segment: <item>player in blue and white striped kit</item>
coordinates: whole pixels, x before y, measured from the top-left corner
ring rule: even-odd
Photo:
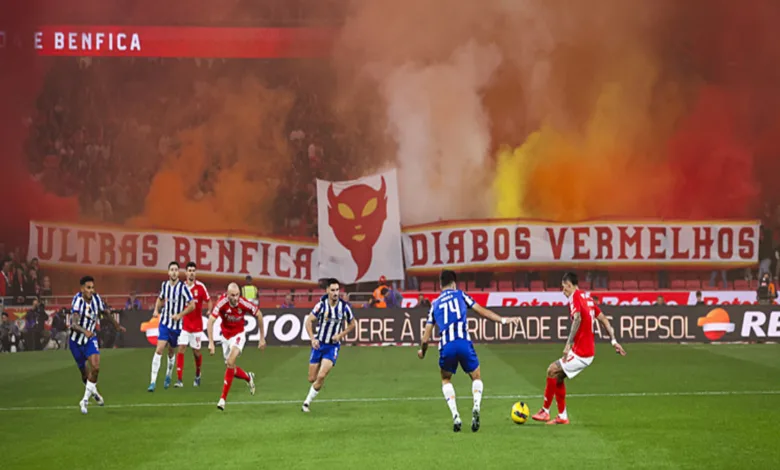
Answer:
[[[513,318],[504,318],[478,304],[468,295],[456,287],[456,275],[454,271],[444,270],[439,277],[442,290],[438,298],[432,303],[418,353],[420,359],[424,358],[435,324],[441,336],[439,344],[440,357],[439,362],[442,384],[442,391],[452,414],[454,432],[460,432],[462,422],[458,412],[454,388],[451,382],[452,375],[456,372],[458,365],[472,378],[473,403],[471,431],[476,432],[480,426],[480,410],[483,388],[480,371],[480,364],[469,335],[467,319],[467,309],[472,309],[481,316],[505,325],[508,320],[516,324],[519,319]]]
[[[153,357],[151,375],[151,382],[148,388],[148,392],[155,392],[156,382],[161,362],[162,354],[169,345],[168,366],[164,386],[167,390],[171,382],[171,374],[174,366],[173,349],[178,346],[178,338],[182,329],[182,318],[195,309],[196,304],[193,299],[193,295],[186,283],[179,279],[179,264],[175,261],[169,262],[168,271],[169,279],[163,283],[155,306],[154,317],[160,317],[158,337],[155,353]]]
[[[80,281],[81,290],[73,297],[71,309],[69,346],[72,354],[82,375],[82,380],[85,384],[85,394],[79,405],[82,413],[87,415],[87,407],[90,396],[94,398],[98,405],[103,406],[105,402],[97,389],[97,382],[100,364],[98,341],[95,331],[98,321],[103,317],[114,323],[118,331],[124,331],[109,312],[99,295],[95,293],[94,278],[90,276],[83,276]],[[89,362],[89,369],[87,369],[87,362]]]
[[[311,403],[321,389],[327,376],[336,363],[340,347],[340,341],[346,337],[357,325],[350,304],[339,297],[340,283],[335,279],[327,279],[327,292],[314,307],[306,319],[305,324],[306,330],[310,337],[312,346],[309,365],[308,380],[312,384],[302,407],[302,412],[309,412]],[[313,321],[318,321],[316,336],[313,332]]]

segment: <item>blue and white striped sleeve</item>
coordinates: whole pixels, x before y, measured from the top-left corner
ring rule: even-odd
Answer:
[[[97,303],[100,310],[98,313],[107,311],[108,310],[106,305],[103,300],[99,295],[95,294],[96,297],[98,301]]]
[[[430,306],[427,317],[427,324],[433,325],[435,322],[433,311],[434,309],[433,305]]]
[[[185,284],[184,283],[181,293],[185,300],[185,304],[189,304],[193,299],[193,297],[190,287]]]
[[[319,319],[319,315],[322,310],[322,302],[324,302],[320,300],[315,304],[310,313],[310,315],[314,316],[315,318]]]
[[[71,313],[81,313],[81,309],[83,305],[83,298],[77,295],[73,298],[71,309]]]
[[[464,292],[463,294],[463,298],[467,308],[471,309],[476,303],[473,298]]]
[[[166,298],[166,285],[167,281],[164,281],[161,285],[159,296],[158,298],[161,300],[165,300]]]
[[[345,302],[345,306],[346,316],[347,323],[351,323],[355,319],[351,306],[348,302]]]

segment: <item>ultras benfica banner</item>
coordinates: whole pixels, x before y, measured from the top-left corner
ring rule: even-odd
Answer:
[[[445,267],[472,270],[530,269],[537,266],[610,267],[628,266],[654,268],[659,266],[705,268],[750,266],[756,264],[759,226],[755,221],[725,222],[643,223],[595,222],[570,225],[496,220],[477,223],[449,222],[403,229],[402,240],[407,273],[435,274]],[[248,275],[260,279],[311,284],[323,277],[319,269],[322,251],[316,239],[307,240],[263,237],[246,234],[227,234],[221,235],[85,226],[32,221],[30,225],[29,256],[38,258],[46,265],[68,267],[104,267],[121,271],[164,272],[169,261],[196,261],[203,274],[233,278]],[[382,209],[379,196],[376,207],[363,195],[349,200],[352,205],[362,202],[362,206],[350,210],[353,217],[362,216],[359,233],[354,225],[351,232],[333,233],[333,242],[354,261],[353,278],[341,271],[343,279],[373,281],[383,274],[389,278],[400,277],[396,244],[398,232],[387,225],[393,212],[388,200],[386,219],[381,224],[369,218]],[[382,195],[381,177],[374,177],[376,181],[364,187]],[[346,189],[331,194],[337,212]],[[357,241],[374,243],[370,251],[359,245]],[[340,252],[335,249],[328,252],[333,256]],[[382,228],[380,233],[368,232],[377,228]],[[348,242],[343,245],[335,235]]]
[[[158,273],[165,272],[170,261],[177,261],[183,266],[189,261],[194,261],[202,274],[233,279],[250,275],[256,279],[309,284],[316,283],[318,277],[316,271],[317,247],[315,240],[306,241],[227,234],[221,236],[180,233],[168,231],[128,230],[117,228],[79,226],[52,223],[30,222],[29,257],[37,257],[42,265],[66,267],[90,267],[94,269],[104,268],[113,270]]]
[[[537,266],[615,267],[622,266],[740,267],[756,264],[759,233],[759,221],[641,222],[592,222],[572,224],[557,224],[518,220],[482,220],[445,222],[404,228],[404,251],[408,272],[420,274],[437,272],[443,268],[479,270],[522,269]]]

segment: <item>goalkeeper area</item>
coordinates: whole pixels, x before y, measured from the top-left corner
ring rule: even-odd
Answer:
[[[99,384],[107,406],[90,405],[88,415],[80,415],[78,404],[84,387],[68,350],[0,355],[0,427],[3,431],[0,452],[4,468],[23,469],[70,467],[85,469],[258,468],[281,469],[432,469],[445,464],[454,468],[515,468],[519,467],[619,469],[632,468],[773,468],[780,459],[776,433],[780,416],[780,344],[727,345],[625,344],[628,356],[616,357],[609,344],[599,343],[594,364],[567,385],[570,426],[549,426],[531,421],[516,426],[509,416],[514,401],[527,401],[532,413],[540,409],[547,365],[561,355],[562,345],[476,345],[485,386],[481,430],[452,433],[452,418],[442,395],[435,348],[422,362],[412,347],[346,347],[308,415],[299,410],[309,387],[306,377],[309,347],[272,347],[260,352],[253,341],[239,360],[243,368],[256,374],[257,394],[251,397],[243,382],[235,382],[224,413],[216,409],[225,369],[220,356],[204,356],[202,385],[193,388],[194,363],[187,352],[183,388],[147,392],[151,349],[118,349],[102,351]],[[469,377],[459,371],[453,380],[462,416],[469,416],[472,401]]]

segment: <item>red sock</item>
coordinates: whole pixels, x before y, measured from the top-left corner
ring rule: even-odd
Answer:
[[[248,374],[242,369],[240,367],[236,367],[235,370],[235,377],[246,381],[249,382],[250,378]]]
[[[546,385],[544,393],[544,400],[543,409],[549,409],[551,405],[557,386],[557,379],[548,377],[546,380]]]
[[[226,369],[224,380],[223,390],[221,398],[226,399],[233,381],[235,373],[235,369]]]
[[[198,378],[201,374],[201,368],[203,359],[203,355],[200,355],[195,357],[196,371],[196,375]]]
[[[176,357],[176,361],[177,375],[179,381],[183,380],[182,379],[183,374],[184,358],[184,354],[182,353],[177,353]]]
[[[565,402],[566,392],[565,382],[562,381],[557,383],[557,386],[555,390],[555,397],[557,402],[558,412],[560,415],[565,410],[566,406]]]

